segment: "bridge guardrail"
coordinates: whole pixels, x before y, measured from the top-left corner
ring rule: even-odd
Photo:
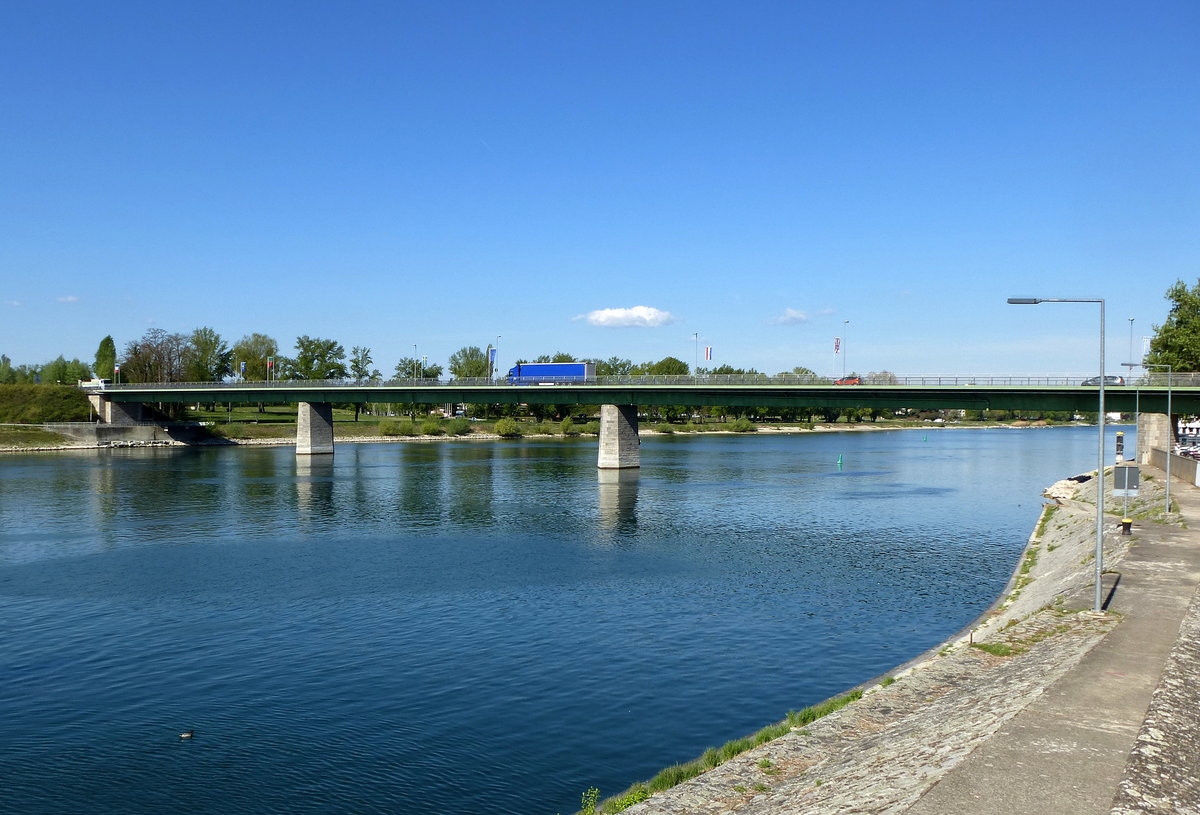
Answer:
[[[83,388],[90,393],[151,387],[165,389],[263,389],[308,387],[356,388],[491,387],[538,387],[542,382],[547,385],[640,386],[672,385],[687,386],[757,385],[762,386],[832,386],[836,380],[827,377],[785,374],[781,375],[723,374],[670,376],[647,375],[601,376],[589,380],[567,377],[544,377],[536,384],[512,384],[503,379],[465,378],[444,380],[432,379],[350,380],[290,380],[215,382],[126,383],[108,384],[100,388]],[[863,384],[871,386],[980,387],[1077,387],[1095,375],[1084,374],[1047,376],[1003,376],[939,375],[889,376],[862,376]],[[1185,372],[1171,374],[1155,372],[1128,382],[1124,387],[1200,387],[1200,373]]]

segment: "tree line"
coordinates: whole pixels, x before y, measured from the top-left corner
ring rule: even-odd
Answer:
[[[281,354],[278,342],[267,334],[251,333],[231,344],[211,327],[202,327],[185,334],[152,327],[142,336],[127,343],[120,353],[111,335],[101,339],[91,363],[61,356],[41,365],[13,365],[9,357],[0,353],[0,384],[71,384],[96,377],[131,383],[170,382],[216,382],[236,378],[248,380],[336,380],[381,381],[384,377],[375,366],[371,348],[352,345],[349,354],[337,340],[305,335],[296,338],[291,354]],[[1154,326],[1145,364],[1180,371],[1200,371],[1200,280],[1190,287],[1180,279],[1164,294],[1170,305],[1164,324]],[[466,345],[451,354],[446,366],[413,356],[400,358],[389,378],[396,380],[438,380],[447,372],[455,379],[501,376],[501,372],[491,370],[489,350]],[[598,376],[684,376],[693,372],[687,363],[673,356],[637,363],[621,357],[582,359],[561,351],[515,362],[594,362]],[[765,378],[769,375],[753,369],[724,365],[711,368],[696,367],[696,375],[735,375]],[[897,381],[892,373],[880,370],[861,377],[866,383],[885,384]],[[832,412],[842,416],[852,411],[773,411],[798,414],[796,418],[828,418]],[[532,413],[549,411],[563,419],[570,406],[529,406]],[[761,415],[767,409],[726,409],[730,415]],[[811,369],[800,366],[781,373],[815,376]],[[691,408],[661,408],[668,418]]]
[[[377,381],[385,378],[374,363],[372,348],[353,345],[348,355],[343,344],[335,340],[305,335],[296,338],[292,355],[283,355],[275,338],[259,333],[249,333],[232,345],[211,327],[202,327],[185,334],[152,327],[141,337],[128,342],[120,354],[111,335],[102,339],[90,365],[77,359],[67,361],[61,356],[47,364],[13,366],[7,356],[0,356],[0,384],[29,383],[72,383],[93,378],[119,379],[123,383],[186,382],[217,382],[235,378],[253,381],[280,380],[338,380]],[[437,380],[447,372],[455,379],[498,377],[502,372],[491,370],[488,351],[477,346],[465,346],[452,353],[446,366],[409,355],[398,360],[389,380]],[[692,373],[689,364],[673,356],[639,363],[618,357],[589,359],[561,352],[515,361],[519,364],[578,361],[595,363],[598,376],[649,375],[678,376]],[[765,376],[752,368],[746,369],[726,365],[710,369],[698,368],[696,374],[735,374]],[[799,367],[785,373],[813,374],[810,369]]]

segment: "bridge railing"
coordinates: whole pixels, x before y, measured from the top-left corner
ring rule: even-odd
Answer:
[[[102,388],[83,387],[88,391],[139,389],[150,387],[158,389],[227,390],[243,388],[248,390],[304,388],[308,387],[351,388],[494,387],[534,387],[542,385],[655,386],[831,386],[838,379],[813,375],[719,374],[694,376],[641,375],[601,376],[588,380],[572,377],[545,377],[514,383],[498,378],[357,380],[347,379],[325,380],[282,380],[260,381],[142,383],[105,384]],[[882,386],[962,387],[967,386],[992,387],[1083,387],[1085,381],[1094,379],[1094,375],[1072,374],[1045,376],[947,375],[942,374],[902,376],[887,374],[870,374],[859,377],[863,385]],[[1129,381],[1126,386],[1163,387],[1169,385],[1167,372],[1153,372]],[[1170,374],[1170,385],[1177,387],[1200,387],[1200,373],[1184,372]]]

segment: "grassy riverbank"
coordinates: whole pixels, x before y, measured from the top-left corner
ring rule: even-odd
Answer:
[[[69,446],[77,443],[61,434],[42,429],[39,425],[22,426],[18,425],[0,425],[0,448],[25,449],[37,449]]]

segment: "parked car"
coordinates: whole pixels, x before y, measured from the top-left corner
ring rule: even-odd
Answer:
[[[834,385],[861,385],[862,381],[860,376],[855,373],[834,381]]]
[[[1115,375],[1108,375],[1104,377],[1104,386],[1124,386],[1126,383],[1123,377]],[[1093,377],[1082,381],[1081,386],[1100,386],[1100,377]]]

